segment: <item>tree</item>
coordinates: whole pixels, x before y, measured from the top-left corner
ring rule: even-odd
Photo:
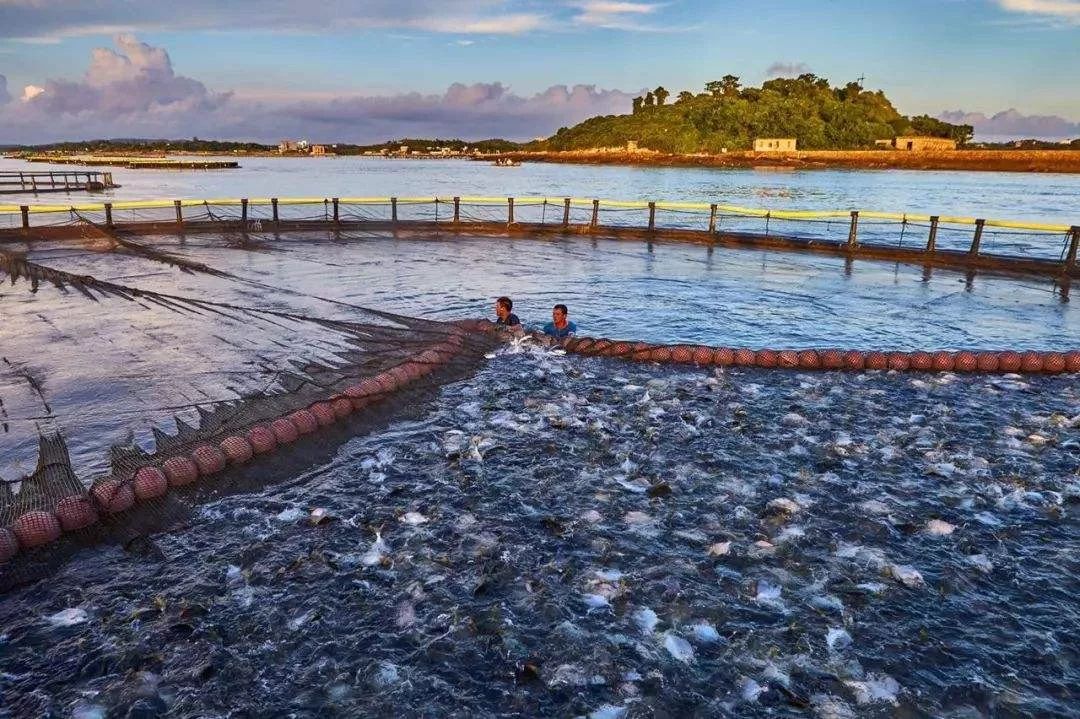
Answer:
[[[643,97],[635,97],[632,101],[632,114],[636,115],[641,111],[643,103]]]
[[[644,107],[653,107],[655,104],[655,95],[651,92],[647,92],[644,99]]]
[[[729,74],[722,77],[721,80],[721,85],[722,95],[725,97],[732,97],[738,95],[740,87],[740,80],[738,76]]]
[[[656,99],[656,104],[659,106],[663,106],[670,94],[663,86],[658,86],[653,92]]]
[[[676,103],[687,102],[694,100],[694,94],[688,91],[683,91],[679,93]]]

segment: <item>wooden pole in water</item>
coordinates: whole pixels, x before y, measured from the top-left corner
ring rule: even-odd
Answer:
[[[710,205],[710,214],[708,232],[711,234],[715,234],[716,229],[716,225],[717,205],[714,203]]]
[[[655,231],[655,217],[656,209],[655,202],[650,201],[648,204],[649,211],[648,228],[649,231]]]
[[[590,229],[595,230],[598,226],[599,206],[600,202],[599,199],[594,199],[593,202],[592,215],[590,225]]]
[[[460,197],[456,195],[453,199],[454,210],[453,219],[454,224],[459,224],[460,220]]]
[[[271,198],[272,212],[272,218],[274,223],[277,223],[279,221],[278,206],[278,198],[274,197],[276,198]]]
[[[563,221],[562,223],[563,229],[567,229],[569,226],[570,218],[571,202],[571,198],[567,197],[568,198],[564,198],[563,217]]]
[[[183,226],[182,204],[181,200],[174,200],[174,206],[175,210],[176,222],[178,225]]]
[[[939,216],[930,216],[930,227],[927,245],[926,248],[926,252],[931,253],[936,252],[936,239],[939,221]]]
[[[29,207],[26,205],[21,205],[20,210],[22,218],[22,225],[23,229],[29,229],[30,226],[29,221]]]
[[[974,236],[969,253],[973,256],[978,255],[980,248],[983,231],[985,223],[985,219],[976,219],[975,223],[976,227]]]
[[[106,228],[111,229],[113,228],[112,203],[106,202],[108,203],[104,203],[106,223]]]
[[[333,220],[335,224],[339,224],[339,198],[336,197],[332,198],[333,208]]]
[[[392,222],[396,224],[398,220],[397,207],[397,198],[392,196],[391,200],[392,218],[391,217]]]
[[[248,217],[248,198],[241,198],[241,221],[246,225]]]
[[[508,225],[514,225],[514,197],[507,197],[508,205]]]
[[[857,233],[859,213],[858,211],[851,211],[850,216],[851,216],[848,240],[847,242],[848,248],[854,250],[857,246]]]
[[[1072,226],[1070,230],[1070,242],[1067,257],[1065,263],[1065,270],[1070,273],[1076,269],[1077,261],[1078,249],[1080,249],[1080,226]]]

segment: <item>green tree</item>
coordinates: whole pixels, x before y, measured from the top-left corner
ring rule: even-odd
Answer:
[[[636,115],[640,113],[643,103],[643,97],[635,97],[632,101],[632,114]]]
[[[683,91],[678,94],[676,103],[686,103],[691,102],[694,98],[694,94],[688,91]]]
[[[644,107],[651,107],[655,106],[655,95],[651,92],[647,92],[644,99]]]
[[[656,99],[656,104],[659,106],[663,106],[670,94],[663,86],[658,86],[653,92]]]

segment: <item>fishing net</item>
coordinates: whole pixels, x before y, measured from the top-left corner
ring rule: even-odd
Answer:
[[[252,491],[296,476],[315,463],[329,459],[346,439],[402,416],[416,414],[437,387],[472,373],[498,340],[468,324],[417,319],[321,297],[285,284],[275,286],[192,259],[173,238],[165,245],[108,228],[91,217],[76,214],[64,240],[0,241],[0,272],[11,281],[4,295],[5,339],[0,376],[0,422],[3,426],[0,468],[0,591],[45,576],[79,548],[102,542],[124,543],[182,523],[196,505],[233,492]],[[258,237],[221,233],[203,240],[272,255]]]

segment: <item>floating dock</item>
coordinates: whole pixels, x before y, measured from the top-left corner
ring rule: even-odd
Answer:
[[[177,160],[164,157],[111,157],[38,155],[26,158],[28,162],[91,166],[110,166],[123,167],[127,169],[158,169],[191,170],[233,169],[240,168],[239,162],[234,160]]]
[[[0,172],[0,194],[16,194],[58,192],[73,192],[84,191],[91,192],[102,191],[118,187],[113,181],[112,172],[84,171],[47,171],[43,172]]]

